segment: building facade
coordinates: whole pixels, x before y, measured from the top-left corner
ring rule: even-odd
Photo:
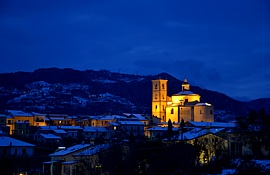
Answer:
[[[200,95],[194,93],[190,91],[190,85],[186,79],[184,81],[182,85],[182,89],[179,93],[171,95],[171,97],[167,96],[167,80],[160,79],[156,80],[152,80],[152,116],[154,116],[161,119],[161,122],[166,122],[170,119],[173,123],[180,123],[181,120],[184,119],[184,121],[209,122],[214,122],[214,107],[208,103],[204,103],[200,102]]]

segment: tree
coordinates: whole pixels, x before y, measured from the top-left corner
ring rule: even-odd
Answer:
[[[181,136],[181,140],[183,140],[183,136],[185,124],[183,117],[181,120],[180,126]]]
[[[261,150],[263,146],[269,146],[270,140],[270,117],[269,115],[265,113],[264,109],[260,109],[259,112],[252,110],[247,117],[238,118],[236,131],[239,133],[239,142],[243,143],[243,144],[248,146],[252,152],[254,156],[259,157],[263,156],[262,155],[262,151]]]
[[[168,135],[168,140],[171,140],[172,134],[172,126],[173,128],[171,120],[169,118],[168,123],[168,127],[167,131]]]

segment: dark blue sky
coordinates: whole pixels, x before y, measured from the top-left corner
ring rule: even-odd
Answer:
[[[72,68],[81,70],[92,69],[96,70],[105,69],[116,72],[146,75],[151,75],[166,72],[181,80],[186,76],[191,85],[197,85],[203,88],[221,92],[233,97],[245,97],[251,99],[266,97],[270,97],[270,4],[269,0],[181,0],[162,1],[158,0],[100,0],[74,1],[38,0],[17,1],[1,0],[0,5],[0,72],[32,71],[36,69],[49,67]]]

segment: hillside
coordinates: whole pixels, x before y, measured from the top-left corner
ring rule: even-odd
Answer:
[[[116,73],[105,70],[96,71],[92,70],[88,70],[82,71],[70,69],[46,68],[48,69],[39,69],[32,72],[24,72],[6,73],[0,74],[0,110],[13,109],[21,109],[34,111],[44,113],[58,113],[95,115],[107,113],[119,114],[125,112],[129,112],[151,114],[151,79],[162,78],[168,80],[168,94],[169,96],[180,91],[182,82],[167,73],[163,73],[152,76],[146,76],[126,74]],[[217,113],[216,117],[230,115],[234,116],[239,115],[246,115],[253,106],[256,110],[261,106],[266,108],[269,103],[269,99],[247,102],[241,102],[231,98],[221,93],[200,88],[196,86],[191,86],[192,91],[201,95],[201,101],[213,104]]]

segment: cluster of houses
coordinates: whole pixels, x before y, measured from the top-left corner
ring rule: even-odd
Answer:
[[[196,163],[206,164],[223,154],[234,156],[252,155],[252,151],[248,145],[242,143],[237,132],[235,131],[236,123],[230,123],[214,122],[214,109],[212,105],[207,103],[200,103],[200,96],[191,92],[190,86],[185,79],[181,92],[170,97],[167,97],[167,80],[158,79],[152,81],[153,86],[152,91],[152,115],[125,113],[118,115],[107,114],[95,116],[86,115],[72,116],[65,114],[43,114],[18,110],[8,110],[0,114],[0,156],[34,156],[36,147],[48,148],[53,150],[49,156],[51,161],[43,162],[43,174],[60,174],[64,175],[73,174],[78,171],[82,158],[85,157],[92,163],[89,166],[97,169],[100,168],[97,155],[102,151],[107,150],[115,143],[147,140],[158,141],[170,144],[172,143],[183,142],[193,145],[201,146],[202,150]],[[263,155],[270,155],[270,146],[264,145]]]
[[[139,139],[159,140],[165,142],[184,142],[195,145],[198,142],[203,142],[209,147],[200,155],[200,163],[207,163],[217,156],[213,149],[220,149],[224,153],[231,155],[245,155],[252,154],[248,147],[241,144],[241,150],[237,141],[233,136],[232,132],[236,125],[235,123],[207,122],[199,122],[189,121],[185,122],[184,130],[180,127],[180,123],[173,123],[172,128],[173,136],[168,140],[168,123],[159,121],[161,120],[153,116],[147,116],[140,114],[135,114],[125,113],[121,115],[79,116],[70,116],[62,114],[41,114],[33,112],[26,112],[18,110],[9,110],[0,115],[0,156],[33,156],[36,147],[44,147],[56,149],[64,143],[64,140],[70,140],[75,141],[64,149],[49,156],[54,158],[55,165],[61,165],[51,171],[52,160],[43,163],[44,172],[48,172],[53,171],[62,174],[66,174],[63,172],[72,172],[79,161],[77,157],[91,153],[92,159],[101,150],[110,148],[110,143],[115,140],[128,140],[132,138]],[[28,139],[30,143],[25,142]],[[207,160],[205,155],[208,155]]]

